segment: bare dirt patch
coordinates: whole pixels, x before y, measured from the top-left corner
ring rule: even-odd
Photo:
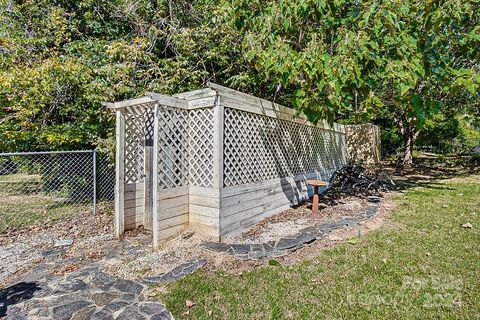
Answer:
[[[107,273],[129,279],[137,278],[143,276],[152,276],[167,272],[181,264],[191,260],[210,257],[207,253],[200,248],[200,244],[206,239],[197,234],[191,235],[191,230],[185,230],[184,232],[162,243],[160,247],[154,251],[152,248],[152,241],[150,236],[146,237],[144,236],[140,237],[125,238],[122,242],[130,242],[130,245],[120,248],[119,244],[115,250],[116,254],[110,258],[106,257],[104,269]]]
[[[309,246],[300,249],[287,256],[280,258],[279,261],[283,264],[293,264],[319,255],[324,250],[346,242],[354,237],[362,236],[371,231],[383,227],[393,226],[392,224],[388,219],[389,214],[395,206],[394,197],[397,193],[389,193],[383,195],[384,197],[375,216],[365,221],[359,223],[359,225],[354,227],[348,227],[331,232],[326,238],[315,242]]]
[[[24,273],[32,269],[38,264],[42,263],[50,259],[62,259],[70,256],[79,251],[83,243],[89,243],[89,251],[93,248],[98,248],[101,244],[108,240],[113,240],[113,218],[112,214],[99,211],[97,215],[93,215],[88,212],[77,212],[61,219],[55,223],[46,223],[42,225],[33,226],[23,229],[15,229],[0,235],[0,283],[6,283],[11,279]],[[63,249],[55,246],[56,241],[67,239],[73,240],[73,244]],[[58,255],[54,258],[48,258],[46,252],[50,250],[50,255]],[[82,251],[81,255],[86,256]]]

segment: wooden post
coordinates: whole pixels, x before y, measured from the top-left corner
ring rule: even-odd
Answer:
[[[224,107],[220,103],[220,96],[217,95],[216,97],[214,109],[214,133],[213,131],[214,143],[213,157],[214,161],[213,180],[213,187],[219,189],[223,188],[223,149],[224,127]]]
[[[155,103],[154,112],[154,117],[153,144],[152,167],[152,204],[152,226],[153,244],[153,248],[157,249],[159,244],[158,227],[158,203],[157,199],[158,189],[158,119],[159,105]]]
[[[223,187],[224,182],[223,171],[223,156],[224,122],[224,107],[220,103],[220,97],[217,93],[214,104],[214,119],[213,123],[214,127],[213,132],[213,165],[214,163],[213,171],[213,188],[218,190],[217,194],[219,204],[221,201],[221,190]],[[222,226],[221,221],[221,208],[215,209],[215,217],[218,218],[218,223],[217,221],[218,229],[215,233],[215,240],[221,241],[221,230]]]
[[[124,173],[125,131],[125,118],[123,110],[117,110],[116,113],[116,170],[115,193],[115,236],[118,237],[124,232],[124,184],[125,182]]]
[[[153,137],[150,139],[145,141],[144,156],[144,175],[145,173],[144,182],[144,215],[143,220],[145,229],[150,230],[152,229],[152,222],[153,192]]]
[[[318,191],[318,186],[314,186],[314,190],[312,206],[312,214],[313,216],[317,216],[318,214],[319,198]]]

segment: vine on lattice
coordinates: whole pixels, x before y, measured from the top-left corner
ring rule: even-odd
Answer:
[[[224,125],[224,183],[225,187],[308,173],[313,172],[326,171],[339,168],[346,162],[344,149],[345,145],[345,135],[340,133],[294,122],[260,115],[229,108],[225,108]]]

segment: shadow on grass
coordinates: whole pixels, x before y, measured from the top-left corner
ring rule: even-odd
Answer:
[[[32,298],[35,292],[41,290],[41,289],[36,283],[32,282],[20,282],[16,284],[0,290],[0,318],[7,316],[7,310],[9,306],[13,306],[18,303],[23,302]]]
[[[480,164],[477,157],[467,156],[440,156],[432,154],[424,154],[416,158],[413,165],[406,167],[390,162],[385,163],[384,169],[393,179],[400,191],[415,187],[423,187],[433,189],[448,189],[445,185],[440,183],[439,180],[442,180],[465,177],[471,175],[480,174]]]
[[[414,164],[408,167],[404,167],[393,161],[385,161],[376,167],[368,170],[378,175],[380,180],[383,173],[387,174],[390,179],[395,183],[395,187],[387,186],[390,191],[396,191],[403,192],[410,188],[419,187],[441,190],[452,190],[452,188],[445,185],[441,180],[457,178],[463,178],[471,175],[480,174],[480,158],[469,156],[442,156],[431,154],[421,154],[421,156],[415,158]],[[358,191],[351,191],[348,187],[344,192],[333,189],[320,194],[320,203],[326,206],[333,206],[337,205],[346,197],[350,196],[365,197],[369,195],[382,195],[377,191],[366,192],[363,187],[358,187]]]

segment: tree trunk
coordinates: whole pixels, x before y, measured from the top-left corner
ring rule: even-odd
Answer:
[[[413,164],[413,148],[420,131],[416,127],[414,119],[408,118],[406,111],[399,106],[397,108],[392,110],[392,114],[397,125],[403,137],[404,141],[404,154],[402,162],[403,166],[409,166]],[[397,110],[401,110],[400,112]]]
[[[414,127],[407,126],[404,136],[404,145],[405,147],[403,160],[402,162],[403,166],[409,166],[413,164],[413,148],[416,140],[419,134],[419,131]]]
[[[168,0],[168,13],[170,20],[173,20],[173,0]]]
[[[402,162],[403,166],[409,166],[413,164],[413,142],[410,136],[406,137],[405,138],[405,143],[404,141],[405,148],[404,153],[403,160]]]

